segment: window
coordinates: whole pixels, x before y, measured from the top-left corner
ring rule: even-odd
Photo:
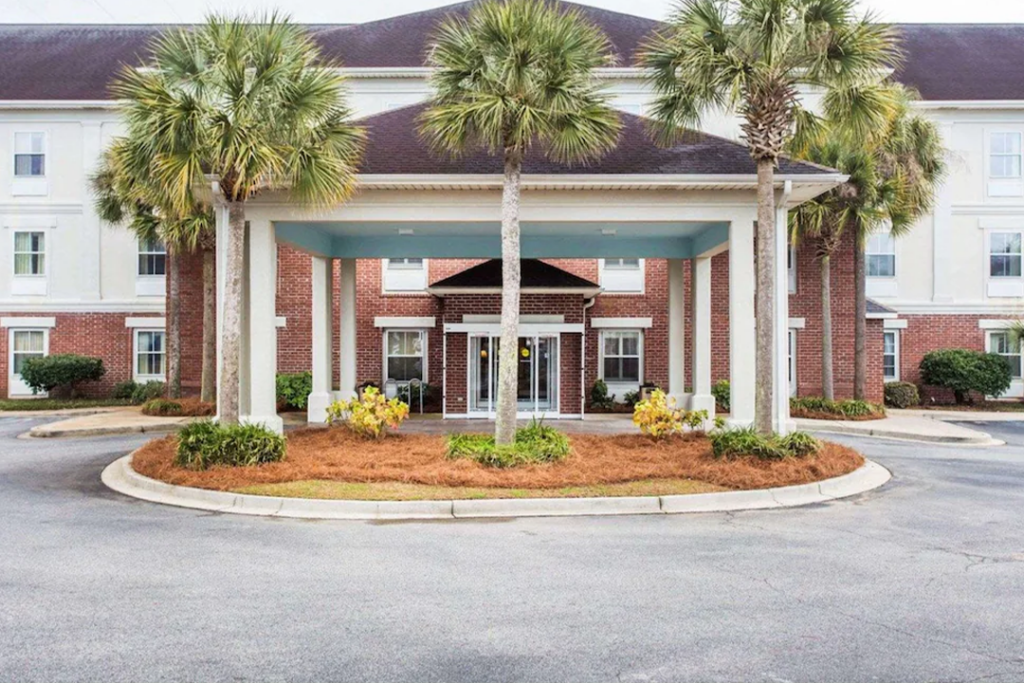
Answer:
[[[883,333],[883,376],[885,381],[898,381],[899,377],[899,333],[896,331],[887,331]]]
[[[1010,368],[1012,378],[1016,379],[1020,379],[1022,375],[1021,351],[1019,343],[1015,340],[1009,331],[989,332],[989,352],[1003,356],[1006,360]]]
[[[37,133],[15,133],[14,173],[15,177],[40,177],[45,176],[45,134]]]
[[[1021,244],[1021,232],[993,232],[990,236],[990,277],[1020,277],[1022,272],[1021,261],[1022,257]]]
[[[420,258],[401,258],[397,259],[383,259],[383,291],[388,292],[417,292],[422,291],[426,288],[427,282],[426,273],[427,275],[426,259]]]
[[[154,237],[139,239],[138,270],[138,276],[166,276],[166,248],[161,239]]]
[[[606,292],[633,293],[644,293],[644,259],[634,258],[615,258],[613,259],[600,259],[599,264],[600,284]]]
[[[14,276],[38,276],[45,275],[45,232],[14,232]]]
[[[401,258],[399,259],[387,259],[387,268],[390,270],[419,270],[423,269],[423,258]]]
[[[895,277],[895,241],[888,231],[880,231],[871,235],[866,246],[867,277]]]
[[[636,258],[618,258],[614,259],[604,259],[604,269],[621,270],[638,270],[640,266],[640,259]]]
[[[12,352],[12,373],[20,376],[25,361],[31,358],[42,357],[46,356],[46,334],[44,330],[12,330],[13,339]]]
[[[796,246],[790,245],[787,251],[787,264],[788,286],[788,291],[792,294],[797,292],[797,272],[796,268],[797,260]]]
[[[1020,178],[1022,173],[1021,140],[1021,134],[1016,132],[1000,132],[991,134],[990,141],[989,174],[992,179],[1015,179]]]
[[[413,379],[426,380],[425,369],[425,333],[421,330],[396,330],[385,332],[386,375],[384,380],[394,380],[398,382],[407,382]]]
[[[641,376],[641,342],[640,331],[604,331],[602,335],[602,378],[605,382],[614,383],[639,383]]]
[[[166,351],[164,330],[137,330],[135,342],[135,377],[139,378],[163,380],[165,373]]]
[[[797,386],[798,388],[797,377],[796,350],[797,350],[797,329],[791,327],[788,331],[788,362],[789,384],[789,392],[790,396],[797,396]]]

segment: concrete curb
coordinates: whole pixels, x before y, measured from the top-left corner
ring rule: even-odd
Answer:
[[[131,466],[132,453],[111,463],[102,473],[102,483],[119,493],[156,503],[210,511],[251,515],[308,519],[374,520],[565,516],[589,516],[718,512],[793,507],[825,502],[856,495],[880,487],[891,478],[890,471],[869,460],[859,469],[849,474],[815,483],[769,489],[716,493],[638,497],[408,501],[315,500],[238,494],[171,485],[138,474]]]
[[[64,429],[57,427],[60,423],[55,423],[48,425],[41,425],[31,428],[25,435],[35,438],[85,437],[107,435],[119,435],[139,433],[164,434],[175,432],[182,427],[183,423],[179,423],[101,427],[74,428]]]
[[[967,446],[995,446],[1004,445],[1004,442],[993,438],[990,434],[970,429],[976,435],[970,436],[960,436],[936,435],[876,428],[850,427],[831,421],[816,425],[799,423],[798,427],[807,431],[826,433],[844,434],[870,437],[894,439],[906,441]]]

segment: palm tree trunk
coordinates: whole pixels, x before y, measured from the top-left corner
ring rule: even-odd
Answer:
[[[225,277],[221,348],[223,356],[221,377],[218,401],[218,416],[222,424],[237,424],[239,420],[239,378],[244,236],[245,232],[245,210],[243,202],[229,202],[229,224],[225,258]]]
[[[200,399],[205,402],[215,402],[216,382],[216,326],[215,313],[216,309],[215,278],[215,253],[213,249],[203,249],[203,322],[201,388]]]
[[[169,251],[169,299],[167,303],[168,318],[167,323],[168,342],[167,371],[167,393],[169,398],[176,399],[181,397],[181,345],[180,322],[180,265],[179,250],[175,248]]]
[[[821,294],[822,326],[822,396],[829,400],[834,400],[835,396],[834,387],[833,360],[833,335],[830,282],[831,264],[831,254],[827,252],[820,257]]]
[[[865,400],[867,367],[866,344],[867,331],[866,326],[867,307],[866,286],[866,271],[862,240],[857,239],[854,249],[855,295],[854,356],[854,399]]]
[[[774,387],[773,369],[774,327],[775,206],[774,189],[774,161],[770,159],[757,159],[758,186],[757,190],[758,208],[758,220],[756,250],[755,332],[756,336],[755,353],[755,406],[754,427],[761,434],[772,434],[772,410]]]
[[[518,153],[507,150],[505,156],[502,210],[501,242],[502,246],[502,287],[501,330],[495,439],[496,444],[505,445],[513,443],[515,435],[518,397],[518,331],[521,275],[520,270],[520,229],[519,218],[521,159]]]

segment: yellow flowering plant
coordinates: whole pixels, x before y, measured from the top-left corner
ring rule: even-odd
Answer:
[[[327,407],[327,424],[332,425],[337,421],[344,420],[346,426],[353,431],[368,438],[380,439],[384,437],[389,430],[397,430],[400,425],[409,415],[409,405],[396,398],[388,400],[376,387],[367,387],[358,399],[336,401]]]
[[[684,426],[696,431],[701,429],[709,417],[707,411],[688,411],[678,408],[675,399],[666,395],[664,391],[659,389],[654,391],[649,399],[637,403],[634,409],[633,422],[644,434],[657,440],[673,434],[680,433],[684,430]]]

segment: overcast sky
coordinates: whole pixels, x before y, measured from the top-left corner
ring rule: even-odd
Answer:
[[[0,23],[176,23],[198,21],[210,9],[219,11],[278,9],[290,14],[297,21],[308,23],[340,23],[363,22],[448,4],[452,0],[279,0],[272,2],[245,0],[0,0],[4,9]],[[875,9],[884,20],[896,22],[1024,22],[1024,0],[862,0],[865,7]],[[587,4],[654,18],[664,18],[673,0],[585,0]]]

